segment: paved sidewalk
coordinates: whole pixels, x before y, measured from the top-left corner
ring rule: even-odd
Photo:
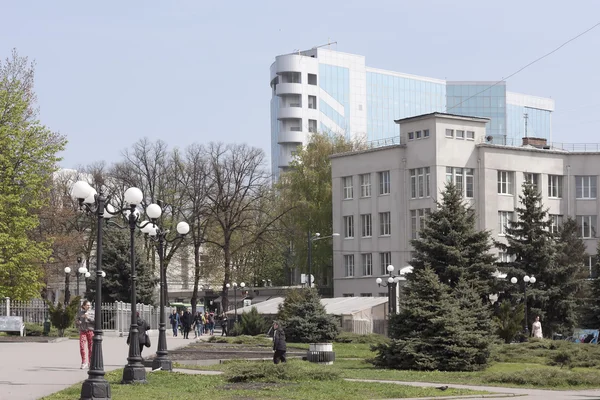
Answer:
[[[55,343],[0,343],[0,400],[36,400],[87,379],[87,370],[80,370],[81,361],[79,353],[79,344],[77,340],[68,340]],[[105,336],[103,340],[103,350],[104,366],[106,371],[123,368],[127,363],[128,348],[125,337]],[[194,339],[185,340],[180,336],[174,338],[167,330],[167,346],[171,351],[197,341]],[[150,332],[152,344],[151,348],[146,348],[143,352],[143,357],[148,357],[156,352],[158,341],[158,331],[154,330]],[[202,336],[203,340],[208,336]]]

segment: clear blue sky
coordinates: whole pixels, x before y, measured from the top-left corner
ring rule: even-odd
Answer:
[[[568,2],[553,0],[539,1],[427,0],[353,1],[170,1],[42,1],[21,0],[2,2],[0,32],[0,56],[5,59],[13,48],[37,62],[36,83],[42,122],[69,137],[62,166],[68,168],[100,160],[119,161],[122,151],[142,137],[165,140],[171,147],[213,141],[246,142],[270,152],[269,89],[269,67],[276,55],[320,45],[330,40],[338,42],[336,50],[365,55],[368,66],[451,80],[499,80],[600,21],[600,0]],[[600,142],[597,127],[600,122],[600,27],[508,80],[508,90],[553,98],[557,107],[553,117],[554,142]]]

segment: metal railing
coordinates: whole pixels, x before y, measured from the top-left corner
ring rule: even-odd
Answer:
[[[547,142],[542,148],[548,150],[559,150],[569,152],[600,152],[600,143],[571,143],[551,142]],[[489,145],[511,147],[523,147],[523,138],[515,138],[507,137],[505,138],[495,137],[489,141],[485,138],[481,139],[480,143]]]
[[[370,148],[375,148],[389,146],[402,144],[400,136],[398,136],[400,135],[392,137],[384,138],[366,142],[367,147]]]

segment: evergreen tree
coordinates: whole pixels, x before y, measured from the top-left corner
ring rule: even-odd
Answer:
[[[102,296],[103,302],[112,302],[117,301],[130,302],[131,296],[131,275],[130,252],[130,229],[109,229],[104,233],[103,248],[103,263],[102,267],[106,274],[103,280]],[[137,279],[136,283],[137,303],[154,304],[154,292],[158,279],[153,272],[152,267],[145,259],[143,245],[144,238],[136,231],[135,244],[135,262]],[[95,272],[88,281],[88,291],[87,295],[89,299],[95,298]]]
[[[503,272],[507,273],[507,278],[503,283],[503,289],[506,295],[511,295],[522,298],[524,290],[523,276],[536,276],[536,284],[528,284],[527,290],[528,300],[528,317],[527,326],[529,327],[537,315],[545,319],[550,294],[548,280],[551,280],[554,257],[556,253],[554,236],[550,231],[550,223],[547,210],[543,208],[541,194],[535,185],[525,182],[523,186],[523,193],[519,195],[520,207],[516,207],[516,217],[506,228],[506,243],[496,242],[497,247],[508,254],[511,262],[501,263]],[[517,284],[510,283],[512,277],[519,279]]]
[[[544,330],[551,335],[556,332],[570,334],[577,323],[578,316],[577,295],[581,290],[584,279],[588,274],[582,275],[587,257],[585,244],[579,236],[580,229],[575,220],[568,218],[561,227],[557,238],[555,259],[546,272],[543,280],[546,285],[546,295],[548,299],[545,309]]]
[[[295,289],[288,293],[283,303],[279,305],[278,318],[284,327],[288,342],[311,343],[316,343],[324,341],[331,341],[335,339],[339,333],[337,324],[333,316],[327,314],[325,308],[321,303],[320,298],[315,288]]]
[[[378,353],[374,360],[375,364],[383,367],[399,369],[461,371],[478,370],[486,366],[489,355],[491,324],[487,308],[479,300],[479,295],[466,281],[460,280],[454,289],[440,282],[438,277],[430,267],[416,269],[408,277],[408,282],[402,299],[400,313],[391,317],[394,330],[390,332],[391,342],[378,345],[373,347]]]
[[[454,288],[461,279],[468,281],[482,299],[487,299],[496,283],[493,274],[495,270],[495,257],[490,251],[492,247],[489,231],[476,230],[476,215],[473,209],[469,208],[463,201],[461,191],[454,185],[448,182],[443,193],[441,202],[436,204],[438,208],[427,216],[425,225],[419,233],[419,238],[411,241],[416,254],[415,258],[411,263],[415,270],[424,268],[425,265],[430,265],[439,277],[440,281]]]
[[[524,305],[521,303],[514,307],[508,298],[500,304],[497,315],[493,318],[496,325],[496,334],[508,344],[514,339],[516,335],[522,328],[524,313]]]
[[[592,279],[586,282],[587,290],[588,294],[584,300],[584,303],[582,307],[582,313],[579,325],[584,328],[591,329],[600,329],[600,279],[598,279],[598,273],[600,270],[600,243],[598,243],[596,254],[596,264],[593,266]]]

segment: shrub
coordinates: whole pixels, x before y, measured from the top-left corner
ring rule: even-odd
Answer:
[[[567,366],[568,368],[572,368],[573,355],[571,352],[564,350],[558,352],[551,355],[551,362],[555,365],[560,365],[561,369],[563,366]]]
[[[501,303],[499,308],[498,315],[494,317],[494,321],[496,328],[496,332],[499,337],[504,340],[505,343],[509,343],[514,340],[517,334],[521,330],[524,317],[524,305],[520,304],[514,308],[508,299]]]
[[[335,340],[335,342],[340,343],[353,343],[368,344],[375,345],[383,343],[388,343],[389,339],[382,335],[377,334],[373,334],[362,335],[353,333],[345,332],[341,332]]]
[[[485,373],[482,378],[486,383],[503,384],[511,384],[533,386],[565,387],[570,386],[594,386],[596,387],[600,385],[600,373],[596,372],[576,372],[569,370],[543,368],[545,369],[536,368],[510,372]]]
[[[77,296],[71,300],[69,304],[65,308],[60,302],[55,306],[50,302],[47,301],[49,314],[52,325],[56,327],[58,331],[58,336],[60,337],[64,336],[65,329],[66,329],[73,325],[76,316],[80,305],[80,301],[81,297]]]
[[[34,323],[25,323],[25,326],[26,336],[42,336],[43,334],[43,325],[38,324]]]
[[[320,381],[336,380],[340,379],[339,371],[320,365],[297,361],[290,360],[288,363],[277,365],[267,362],[237,362],[228,364],[224,372],[225,379],[230,382],[264,382],[275,383],[279,382]]]
[[[232,336],[244,335],[248,335],[252,336],[266,333],[270,324],[266,320],[262,315],[258,313],[256,307],[252,307],[250,312],[246,313],[245,311],[241,316],[241,320],[239,324],[239,329],[240,333],[237,335]],[[235,330],[235,325],[233,330]]]

